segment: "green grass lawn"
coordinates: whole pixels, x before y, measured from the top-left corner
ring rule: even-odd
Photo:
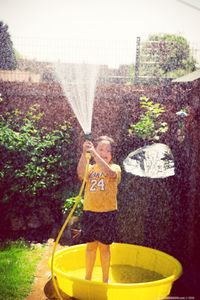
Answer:
[[[44,250],[44,247],[31,246],[27,244],[23,241],[19,241],[10,243],[5,246],[0,248],[0,300],[24,300],[26,296],[30,293],[32,281],[34,280],[34,276],[37,264]]]

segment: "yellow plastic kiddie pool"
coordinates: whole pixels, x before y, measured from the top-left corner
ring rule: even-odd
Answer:
[[[85,259],[86,245],[84,244],[67,247],[55,253],[54,262],[54,274],[56,277],[59,288],[68,295],[77,299],[84,300],[102,300],[106,299],[111,300],[156,300],[163,299],[169,295],[174,281],[179,278],[182,272],[182,267],[178,260],[171,256],[161,251],[146,247],[131,244],[113,243],[111,246],[111,255],[110,278],[109,283],[102,283],[102,277],[99,253],[97,253],[97,257],[94,269],[92,281],[84,280],[85,272]],[[49,263],[51,266],[51,259]]]

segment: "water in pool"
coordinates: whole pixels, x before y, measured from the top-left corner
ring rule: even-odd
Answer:
[[[111,283],[139,283],[153,281],[161,279],[165,278],[160,274],[156,272],[148,270],[147,269],[135,266],[125,265],[112,265],[110,268],[110,279],[109,279]],[[73,270],[67,272],[68,275],[78,278],[83,279],[85,275],[85,268],[82,268]],[[102,281],[102,271],[100,266],[95,266],[92,279],[96,281]],[[64,271],[65,273],[65,270],[61,270]]]

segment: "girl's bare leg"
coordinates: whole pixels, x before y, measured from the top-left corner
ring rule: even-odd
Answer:
[[[101,261],[102,271],[103,278],[103,282],[107,283],[109,279],[109,275],[110,261],[110,245],[107,245],[99,242],[100,257]]]
[[[95,242],[91,242],[87,243],[86,252],[86,272],[85,279],[87,280],[91,280],[92,276],[92,274],[96,258],[96,252],[98,245],[98,241],[93,241]]]

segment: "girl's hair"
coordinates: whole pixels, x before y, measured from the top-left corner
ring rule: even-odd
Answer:
[[[112,138],[105,135],[103,136],[101,136],[95,139],[94,142],[95,147],[97,147],[97,146],[99,142],[105,141],[109,142],[111,146],[112,158],[110,163],[113,163],[113,159],[115,156],[115,142]]]
[[[112,149],[115,144],[114,140],[112,138],[105,135],[106,136],[101,136],[96,139],[95,140],[95,145],[96,145],[100,142],[104,141],[108,141],[110,144]]]
[[[95,147],[97,146],[99,142],[105,141],[109,142],[111,146],[112,156],[113,157],[115,157],[115,142],[112,138],[105,135],[103,136],[101,136],[96,139],[95,139],[94,143]]]

